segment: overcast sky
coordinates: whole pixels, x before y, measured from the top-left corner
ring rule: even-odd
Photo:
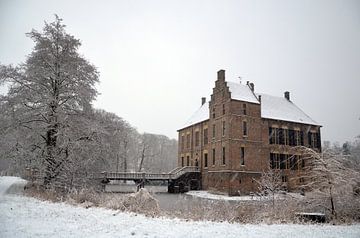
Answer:
[[[292,101],[316,121],[323,125],[321,139],[342,142],[353,139],[360,134],[360,0],[260,1],[187,1],[183,0],[173,1],[130,0],[126,1],[67,1],[43,0],[34,1],[0,0],[0,64],[16,64],[23,62],[32,49],[34,43],[24,35],[33,28],[41,30],[45,21],[53,22],[55,13],[65,20],[67,31],[82,41],[81,52],[100,71],[100,84],[96,86],[101,94],[93,105],[114,113],[126,120],[140,131],[166,135],[171,138],[177,138],[177,131],[200,105],[202,95],[209,99],[218,69],[225,69],[228,81],[237,81],[240,75],[244,81],[253,81],[257,92],[281,96],[286,89],[291,92]]]

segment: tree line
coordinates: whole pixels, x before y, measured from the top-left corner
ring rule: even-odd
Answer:
[[[7,87],[9,92],[0,96],[0,158],[2,166],[9,165],[8,171],[16,174],[23,175],[27,169],[36,169],[43,177],[43,184],[45,188],[59,187],[63,189],[70,189],[74,186],[86,183],[88,174],[99,173],[103,171],[138,171],[167,172],[176,167],[177,141],[171,140],[165,136],[146,133],[141,134],[125,120],[113,113],[94,108],[92,104],[98,94],[95,86],[99,81],[99,73],[95,67],[77,52],[81,45],[80,40],[67,33],[62,19],[55,15],[55,21],[51,23],[46,23],[41,32],[34,30],[26,34],[34,41],[35,45],[25,62],[16,66],[10,65],[0,65],[0,86]]]

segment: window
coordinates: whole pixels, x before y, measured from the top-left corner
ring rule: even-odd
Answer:
[[[289,144],[291,146],[295,146],[295,131],[291,129],[288,130]]]
[[[301,163],[300,156],[298,155],[281,154],[275,153],[270,153],[270,165],[271,169],[282,169],[280,170],[288,169],[295,170],[299,169],[299,166],[304,166],[299,164]]]
[[[320,149],[321,151],[321,142],[320,133],[318,132],[319,133],[315,133],[316,139],[316,148]]]
[[[304,146],[304,132],[302,131],[300,131],[300,145],[303,146]]]
[[[212,151],[212,161],[213,163],[211,164],[215,165],[215,153],[216,155],[215,151],[216,153],[215,148],[213,148]]]
[[[214,119],[216,115],[215,114],[215,106],[212,110],[212,116]]]
[[[199,131],[196,131],[195,134],[195,146],[199,146]]]
[[[284,131],[282,128],[279,128],[278,130],[279,144],[284,145],[285,144]]]
[[[225,147],[223,147],[222,150],[222,162],[224,166],[226,163],[226,158],[225,151]]]
[[[297,146],[304,145],[303,134],[303,132],[299,130],[287,129],[269,127],[269,144],[277,144],[284,145]],[[308,136],[310,142],[311,140],[312,140],[310,134]]]
[[[274,144],[279,144],[279,128],[274,128],[275,132],[275,137]]]
[[[184,157],[182,155],[181,160],[181,166],[184,167]]]
[[[270,153],[270,165],[271,169],[280,169],[280,165],[279,154],[277,153]]]
[[[186,148],[188,148],[189,150],[190,146],[190,134],[187,134],[186,138],[187,136],[186,141]]]
[[[287,165],[286,167],[286,155],[284,154],[280,154],[280,169],[286,169]]]
[[[222,136],[225,136],[225,128],[226,130],[225,125],[226,125],[224,120],[222,123]]]
[[[288,129],[283,129],[284,139],[284,145],[289,145],[289,133]]]
[[[222,104],[222,112],[224,116],[225,114],[225,104]]]
[[[245,165],[245,159],[244,161],[245,157],[245,149],[246,148],[242,147],[240,149],[240,165]]]
[[[208,166],[208,155],[206,152],[204,155],[204,167],[207,168]]]
[[[278,128],[275,128],[269,127],[269,143],[272,144],[277,144],[277,134]]]
[[[308,141],[309,147],[314,148],[319,148],[319,149],[321,148],[320,135],[319,133],[313,132],[309,132],[308,135]]]
[[[207,128],[203,130],[205,131],[203,132],[204,134],[204,145],[208,144],[208,129]]]
[[[248,134],[247,126],[247,122],[245,121],[243,121],[243,136],[247,136]]]
[[[290,168],[292,170],[297,170],[298,166],[297,161],[297,155],[291,155],[289,156]]]
[[[295,130],[294,133],[294,145],[297,146],[301,145],[300,136],[300,131],[299,130]]]
[[[191,165],[190,164],[190,158],[191,157],[187,156],[187,166]]]
[[[309,147],[313,147],[312,138],[312,133],[310,132],[308,132],[308,143]]]
[[[216,127],[214,123],[213,125],[212,132],[212,137],[215,138]]]
[[[181,137],[181,149],[184,150],[185,144],[185,137],[183,134]]]
[[[242,107],[242,113],[243,115],[247,115],[247,108],[246,104],[243,104]]]

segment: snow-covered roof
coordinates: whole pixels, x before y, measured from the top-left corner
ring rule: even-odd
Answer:
[[[318,123],[311,118],[299,108],[292,102],[283,97],[279,97],[263,94],[257,94],[257,96],[261,95],[261,117],[264,118],[294,122],[300,123],[304,124],[319,125]]]
[[[249,87],[249,86],[234,82],[230,82],[226,81],[227,85],[231,94],[231,99],[236,100],[253,103],[260,104],[258,99],[259,95],[261,95],[261,117],[269,119],[286,121],[321,126],[317,122],[312,119],[292,102],[283,97],[278,97],[265,94],[258,94],[259,93],[254,94]],[[209,119],[209,103],[207,102],[201,106],[180,129],[182,129],[199,123]]]
[[[226,82],[228,87],[231,94],[231,99],[237,100],[254,103],[259,104],[259,102],[251,90],[248,85],[244,85],[239,83],[231,82]]]
[[[191,116],[188,120],[180,129],[182,129],[201,122],[209,119],[209,102],[206,102]]]

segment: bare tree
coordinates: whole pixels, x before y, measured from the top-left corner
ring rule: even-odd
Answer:
[[[347,158],[343,155],[332,151],[326,151],[322,153],[319,153],[309,148],[303,147],[303,158],[305,161],[305,167],[303,173],[299,176],[303,179],[304,183],[302,187],[314,195],[311,202],[316,206],[321,206],[331,213],[331,214],[335,219],[337,216],[337,204],[340,204],[346,196],[353,196],[353,188],[356,184],[359,178],[359,174],[351,168],[346,165]]]
[[[280,171],[278,170],[269,169],[268,171],[262,173],[260,180],[255,180],[258,184],[259,191],[263,194],[262,195],[270,196],[270,201],[271,199],[273,210],[275,207],[275,197],[283,188],[282,176]]]
[[[145,133],[139,137],[139,154],[138,171],[145,170],[151,172],[167,172],[171,170],[176,167],[177,144],[177,140],[171,140],[165,136],[153,134]]]

